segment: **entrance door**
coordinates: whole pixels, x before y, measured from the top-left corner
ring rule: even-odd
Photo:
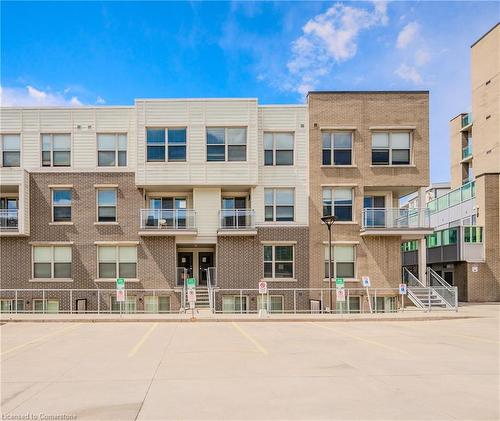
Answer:
[[[208,276],[207,272],[208,268],[213,267],[213,256],[213,252],[199,252],[199,285],[207,286],[207,276]]]
[[[187,271],[187,277],[189,278],[193,276],[193,253],[191,252],[178,252],[178,262],[177,266],[180,268],[185,268]],[[179,286],[183,286],[184,284],[184,280],[179,276],[178,275],[177,284]]]
[[[443,277],[446,282],[451,286],[455,285],[454,284],[453,276],[453,272],[451,271],[445,271],[444,273],[444,277]]]

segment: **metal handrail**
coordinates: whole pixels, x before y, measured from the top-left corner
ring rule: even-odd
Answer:
[[[409,288],[410,287],[425,288],[427,287],[412,273],[405,267],[403,269],[403,282],[407,284]]]
[[[452,308],[456,308],[457,304],[457,288],[450,285],[431,268],[427,268],[427,275],[429,287],[432,288],[433,292],[443,300],[448,307]]]
[[[255,227],[255,211],[252,209],[220,209],[219,212],[219,229],[247,229]]]
[[[210,268],[205,269],[207,272],[207,286],[209,301],[209,306],[211,311],[214,312],[213,299],[212,291],[211,274]]]
[[[19,214],[18,209],[0,209],[0,229],[18,229],[19,221]]]
[[[362,229],[393,228],[399,229],[403,228],[430,228],[430,211],[426,208],[410,208],[406,209],[400,208],[364,208],[362,211]]]
[[[140,209],[140,228],[145,230],[150,229],[182,230],[189,229],[196,229],[196,211],[192,209]]]

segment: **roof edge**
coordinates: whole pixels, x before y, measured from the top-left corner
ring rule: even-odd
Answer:
[[[472,44],[471,44],[470,48],[472,48],[473,47],[488,35],[500,25],[500,22],[498,22],[485,33]]]
[[[429,94],[430,90],[360,90],[358,91],[309,91],[307,95],[308,96],[311,94]]]

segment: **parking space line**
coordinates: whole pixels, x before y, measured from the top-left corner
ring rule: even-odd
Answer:
[[[127,356],[130,357],[134,356],[145,342],[150,335],[158,325],[158,322],[157,322],[153,324],[143,336],[132,349]]]
[[[401,349],[397,348],[375,341],[368,339],[363,338],[359,336],[343,332],[337,329],[325,326],[319,323],[315,322],[307,322],[307,324],[311,324],[317,327],[332,331],[344,336],[364,342],[373,345],[393,351],[394,351],[408,355],[413,355],[408,352]]]
[[[33,345],[48,338],[79,328],[82,324],[75,324],[77,325],[72,325],[56,331],[45,335],[43,335],[30,341],[20,345],[14,347],[4,352],[0,353],[1,356],[5,355],[18,350],[26,347],[30,345]]]
[[[268,355],[268,351],[254,338],[246,332],[235,322],[231,322],[234,328],[243,336],[248,340],[256,347],[258,351],[265,355]]]

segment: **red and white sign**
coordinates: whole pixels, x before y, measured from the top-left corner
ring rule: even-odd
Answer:
[[[402,295],[406,295],[407,293],[407,285],[403,283],[399,285],[399,294]]]
[[[187,293],[188,303],[195,303],[196,301],[196,290],[193,288],[189,288],[188,290],[187,288]]]
[[[343,289],[337,289],[336,292],[336,301],[341,302],[345,302],[346,295],[345,290],[345,289],[341,288]]]
[[[125,302],[125,290],[121,289],[117,289],[119,290],[116,290],[116,301],[119,302]]]
[[[266,294],[267,292],[267,282],[265,281],[259,281],[258,287],[259,289],[259,293],[262,294]]]

